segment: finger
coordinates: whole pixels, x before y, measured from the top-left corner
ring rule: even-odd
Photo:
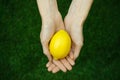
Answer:
[[[52,70],[55,66],[56,65],[52,64],[48,67],[48,71],[52,71]]]
[[[74,53],[73,55],[75,47],[75,46],[73,42],[72,41],[72,45],[71,50],[69,54],[69,57],[74,60]]]
[[[69,57],[72,59],[74,59],[74,56],[72,50],[71,50],[69,54]]]
[[[74,52],[75,46],[74,42],[72,42],[72,47],[71,51]]]
[[[68,61],[66,59],[62,59],[60,60],[65,67],[69,70],[73,69],[72,68]]]
[[[53,60],[53,63],[59,67],[63,72],[66,72],[67,71],[63,64],[59,61],[57,60]]]
[[[73,61],[68,55],[66,58],[71,65],[75,65],[74,59]]]
[[[46,65],[46,67],[49,67],[52,63],[50,60]]]
[[[83,46],[75,46],[74,55],[75,61],[76,59],[79,55],[80,51],[82,47]]]
[[[52,60],[52,56],[50,54],[49,50],[47,49],[49,49],[47,44],[43,43],[43,51],[44,53],[47,57],[50,62]]]
[[[52,73],[55,73],[59,71],[60,69],[56,66],[52,71]]]

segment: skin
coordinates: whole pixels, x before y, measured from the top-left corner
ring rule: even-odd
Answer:
[[[66,58],[58,60],[54,60],[50,54],[48,46],[49,46],[49,42],[51,38],[54,34],[56,32],[61,29],[65,29],[63,21],[61,16],[59,12],[57,7],[57,3],[56,0],[37,0],[38,6],[42,19],[42,27],[40,35],[40,39],[42,44],[44,54],[48,57],[49,62],[47,63],[46,67],[48,67],[48,71],[52,71],[54,72],[55,71],[60,69],[64,72],[66,72],[68,68],[68,70],[71,70],[72,69],[72,65],[70,63],[74,64],[74,62],[68,55],[69,60],[66,59]],[[53,67],[55,69],[53,71]],[[57,67],[59,68],[56,68],[55,67],[58,66]]]
[[[48,62],[46,65],[46,66],[48,69],[48,71],[52,71],[54,73],[58,72],[59,70],[63,70],[61,71],[66,72],[67,70],[71,70],[73,65],[75,64],[75,61],[78,57],[81,49],[83,45],[83,32],[82,34],[83,28],[83,24],[87,16],[93,1],[94,0],[73,0],[71,4],[67,14],[63,22],[60,12],[58,10],[57,4],[56,0],[37,0],[37,2],[39,10],[42,20],[42,27],[40,35],[40,39],[42,44],[44,54],[47,56],[49,61]],[[57,31],[61,29],[65,29],[70,35],[72,40],[72,46],[71,50],[69,54],[66,58],[58,60],[54,60],[50,54],[48,46],[49,46],[49,42],[51,38],[54,34]]]

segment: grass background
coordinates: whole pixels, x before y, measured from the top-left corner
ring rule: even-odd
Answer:
[[[83,48],[79,57],[76,61],[76,65],[73,67],[72,71],[69,71],[65,73],[61,72],[61,71],[55,74],[48,72],[46,67],[45,66],[47,62],[47,59],[45,55],[43,55],[42,47],[39,39],[39,35],[41,27],[41,20],[37,6],[36,1],[37,0],[0,0],[0,80],[119,80],[120,78],[120,24],[120,0],[94,0],[94,2],[91,9],[86,21],[84,25],[84,39],[85,39]],[[58,0],[58,3],[59,9],[63,17],[64,18],[67,13],[67,11],[71,2],[71,0]]]

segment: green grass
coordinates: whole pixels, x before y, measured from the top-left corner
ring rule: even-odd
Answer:
[[[18,0],[1,0],[0,3],[0,80],[119,80],[120,78],[119,74],[120,72],[120,18],[120,0],[94,0],[94,2],[91,9],[86,21],[84,25],[84,45],[81,52],[79,57],[76,61],[76,65],[73,67],[72,71],[69,71],[65,73],[61,72],[61,71],[55,74],[48,72],[46,67],[45,66],[47,62],[47,58],[46,57],[43,53],[42,48],[39,37],[39,35],[41,27],[41,20],[37,6],[36,1],[37,0],[26,0],[22,1]],[[58,3],[59,9],[63,17],[64,18],[67,13],[67,11],[71,2],[71,0],[58,0]]]

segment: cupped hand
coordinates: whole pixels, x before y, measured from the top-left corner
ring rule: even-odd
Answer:
[[[86,19],[89,11],[92,4],[93,0],[73,0],[71,4],[67,15],[64,20],[65,27],[67,32],[70,34],[72,41],[72,50],[71,48],[72,52],[73,50],[74,60],[76,60],[80,53],[80,51],[83,45],[83,26],[84,22]]]
[[[42,22],[42,26],[40,36],[40,38],[43,49],[44,54],[48,57],[49,61],[53,60],[52,59],[52,58],[49,51],[49,42],[51,38],[54,34],[56,32],[61,29],[64,29],[64,24],[63,24],[61,16],[59,12],[57,13],[53,16],[47,18],[41,21],[44,21]]]
[[[81,21],[77,21],[79,20],[77,19],[72,16],[67,15],[65,18],[64,22],[65,24],[66,31],[70,34],[72,41],[72,48],[71,49],[73,53],[73,57],[75,61],[76,60],[80,53],[80,51],[83,45],[83,25],[79,22]]]
[[[55,73],[59,71],[59,70],[63,70],[61,71],[66,72],[67,70],[71,70],[72,68],[72,67],[75,63],[73,59],[73,54],[71,52],[67,57],[62,59],[56,60],[52,59],[54,60],[52,62],[54,63],[52,63],[48,62],[47,67],[48,67],[48,71],[52,71],[52,73]]]
[[[62,70],[64,72],[68,71],[66,70],[71,70],[72,69],[72,65],[74,65],[75,64],[73,60],[68,56],[66,58],[58,60],[54,60],[50,54],[49,49],[49,42],[51,38],[54,34],[56,32],[61,29],[64,29],[64,25],[62,19],[62,18],[59,12],[58,13],[54,15],[54,17],[49,18],[51,19],[45,19],[45,22],[43,19],[41,33],[40,32],[40,37],[43,49],[44,54],[48,57],[49,61],[46,66],[48,67],[48,71],[52,71],[54,73],[60,70]]]
[[[41,15],[42,21],[42,27],[40,35],[40,38],[43,49],[44,54],[47,56],[49,61],[48,62],[46,66],[48,67],[48,71],[53,71],[53,73],[54,73],[60,70],[60,69],[64,72],[68,71],[67,70],[68,68],[68,70],[72,69],[71,63],[73,66],[74,62],[74,61],[69,58],[70,57],[58,60],[54,60],[50,54],[49,49],[49,42],[51,38],[54,34],[56,32],[61,29],[64,29],[64,25],[61,14],[59,13],[57,5],[57,1],[55,0],[37,0],[38,8]]]
[[[40,37],[43,49],[44,54],[48,57],[49,61],[46,66],[48,67],[48,71],[52,71],[54,73],[60,70],[60,69],[64,72],[66,72],[67,69],[70,70],[72,69],[72,65],[76,64],[75,63],[74,61],[75,61],[79,55],[79,53],[83,45],[83,36],[82,32],[83,24],[86,18],[93,0],[73,0],[69,9],[69,11],[65,19],[63,24],[62,18],[58,10],[57,4],[56,0],[37,0],[38,5],[42,20],[42,27],[40,35]],[[71,50],[69,54],[66,58],[58,60],[54,60],[50,54],[49,49],[49,42],[51,38],[57,30],[64,29],[64,27],[69,34],[70,34],[72,41],[72,46]],[[65,28],[64,26],[65,23]]]
[[[69,54],[65,59],[61,59],[60,61],[66,66],[68,67],[65,67],[69,70],[73,69],[71,68],[73,67],[70,67],[71,64],[73,66],[75,64],[75,60],[76,60],[80,53],[80,51],[83,45],[83,32],[82,34],[83,31],[82,30],[83,26],[81,22],[80,24],[80,20],[78,21],[79,20],[73,17],[74,16],[67,15],[65,18],[64,22],[65,26],[65,29],[69,34],[71,36],[72,44],[71,50]],[[50,66],[49,65],[48,70],[53,72],[54,73],[58,72],[59,70],[60,69],[65,72],[66,71],[63,67],[62,69],[62,65],[61,68],[54,65],[56,63],[54,59],[53,62],[54,64]],[[66,61],[67,59],[69,62],[69,63]],[[70,64],[70,65],[67,64],[71,63]]]

